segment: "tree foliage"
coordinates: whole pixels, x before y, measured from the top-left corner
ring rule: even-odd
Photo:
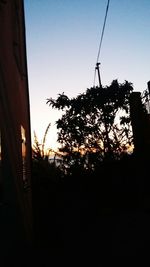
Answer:
[[[51,124],[49,123],[44,133],[41,143],[39,141],[35,131],[34,132],[34,141],[32,149],[32,176],[34,181],[34,185],[35,187],[43,184],[48,185],[54,182],[55,183],[61,181],[64,174],[63,174],[61,166],[61,154],[57,152],[50,148],[46,148],[46,142],[47,136],[49,132]],[[59,163],[58,160],[56,162],[56,157],[59,157]]]
[[[43,138],[42,142],[40,143],[38,140],[38,138],[35,131],[34,132],[34,141],[32,151],[32,155],[33,159],[37,160],[40,161],[38,160],[43,160],[48,157],[49,152],[51,152],[50,148],[48,151],[45,151],[45,147],[46,139],[51,125],[50,122],[46,128]]]
[[[74,98],[69,98],[64,93],[60,94],[57,99],[47,99],[47,103],[53,108],[64,111],[62,117],[56,122],[58,131],[58,142],[62,145],[60,149],[70,157],[74,157],[80,154],[83,160],[85,165],[88,160],[88,165],[94,154],[96,158],[117,157],[131,145],[132,137],[129,110],[129,99],[130,95],[133,90],[132,84],[127,81],[121,84],[115,79],[110,85],[102,88],[98,87],[93,87],[86,90],[86,92],[81,94]]]

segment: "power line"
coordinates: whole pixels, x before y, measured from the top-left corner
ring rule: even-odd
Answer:
[[[108,12],[110,1],[111,0],[108,0],[107,4],[106,9],[104,20],[102,31],[99,45],[97,58],[96,62],[96,66],[97,68],[97,63],[98,65],[101,50],[103,38],[104,36],[105,29],[107,18]],[[96,73],[96,69],[95,67],[94,78],[94,87],[95,85]]]
[[[102,44],[104,34],[105,30],[105,28],[107,17],[109,6],[110,0],[108,0],[107,6],[106,9],[104,21],[102,30],[100,42],[98,52],[97,59],[96,63],[98,63],[100,55]]]

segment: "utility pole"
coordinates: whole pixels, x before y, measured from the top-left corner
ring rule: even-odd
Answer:
[[[101,79],[100,74],[100,68],[99,70],[100,63],[98,61],[96,64],[96,68],[94,69],[96,69],[98,73],[99,87],[102,89]]]
[[[111,153],[111,148],[109,136],[107,121],[106,116],[105,108],[105,104],[104,103],[102,109],[104,118],[104,122],[106,137],[106,143],[104,139],[104,153],[105,153],[108,151],[109,156]],[[98,76],[100,90],[101,88],[102,90],[102,86],[100,72],[100,67],[99,69],[100,63],[98,62],[97,61],[95,69],[97,70]],[[107,147],[107,151],[106,150]]]

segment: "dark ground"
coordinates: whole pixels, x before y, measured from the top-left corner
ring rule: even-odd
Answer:
[[[76,173],[74,176],[66,178],[63,182],[58,181],[44,180],[39,184],[34,192],[34,199],[36,234],[36,240],[33,248],[19,252],[23,260],[22,266],[29,266],[29,263],[38,266],[57,266],[60,264],[66,266],[84,266],[88,265],[97,266],[105,266],[114,264],[120,266],[127,266],[131,264],[134,266],[137,262],[145,266],[150,265],[150,194],[149,165],[145,162],[126,162],[120,163],[110,163],[104,164],[98,168],[95,174]],[[147,264],[143,263],[147,261]]]
[[[37,232],[39,233],[39,247],[45,256],[41,257],[49,264],[50,255],[55,256],[56,260],[68,263],[70,265],[78,264],[82,262],[85,265],[90,262],[97,266],[103,266],[110,261],[119,264],[121,267],[125,262],[134,261],[140,261],[149,260],[150,248],[150,186],[148,170],[148,164],[145,162],[124,162],[122,163],[107,163],[99,167],[94,175],[80,173],[76,173],[73,177],[65,178],[64,183],[50,183],[49,185],[41,187],[38,194],[39,220],[39,228]]]

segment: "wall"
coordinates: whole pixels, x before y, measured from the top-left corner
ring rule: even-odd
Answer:
[[[0,137],[1,141],[0,156],[0,186],[1,190],[0,205],[0,211],[3,219],[0,223],[3,228],[4,241],[7,247],[7,237],[9,240],[9,244],[20,244],[20,240],[30,242],[32,239],[32,207],[31,184],[31,151],[30,128],[29,98],[28,91],[28,82],[26,56],[25,31],[23,0],[0,0]]]

